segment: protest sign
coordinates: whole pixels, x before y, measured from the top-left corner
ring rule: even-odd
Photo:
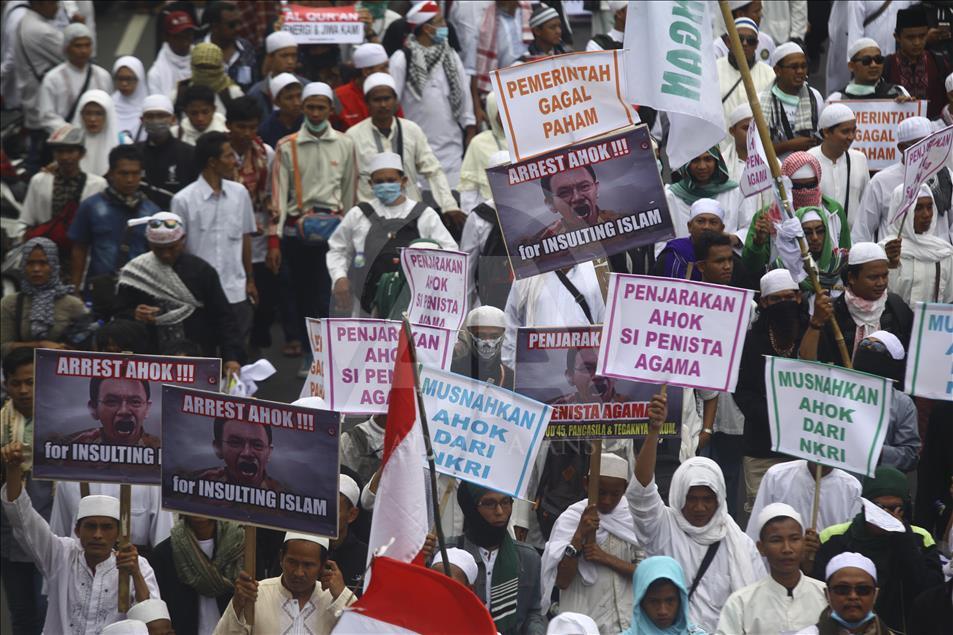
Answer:
[[[891,99],[845,100],[831,103],[844,103],[855,113],[857,130],[851,149],[863,152],[867,158],[869,170],[876,171],[886,168],[900,161],[900,153],[897,147],[897,128],[902,120],[915,116],[926,116],[927,102],[922,100],[910,102],[899,103]]]
[[[437,471],[466,481],[520,498],[525,498],[529,478],[552,411],[550,407],[527,397],[497,386],[428,366],[421,366],[419,381],[428,421]]]
[[[909,394],[926,398],[953,401],[953,304],[928,303],[918,302],[914,308],[914,319],[906,367],[905,385]]]
[[[889,421],[892,390],[891,380],[829,364],[767,356],[765,367],[768,411],[773,451],[872,477],[879,460]]]
[[[45,479],[158,485],[160,481],[161,448],[160,427],[162,408],[160,391],[163,383],[216,390],[221,374],[221,360],[208,358],[168,357],[37,349],[35,355],[33,473],[36,478]]]
[[[177,387],[163,386],[162,444],[167,449],[162,466],[162,492],[163,508],[195,515],[333,537],[337,535],[339,451],[339,413]]]
[[[468,254],[463,252],[435,249],[423,249],[414,248],[401,250],[401,265],[410,291],[410,301],[408,315],[411,323],[427,325],[456,330],[462,328],[468,309]]]
[[[753,120],[748,129],[746,141],[747,149],[747,159],[739,183],[740,188],[745,197],[750,197],[771,187],[772,183],[772,177],[756,125]]]
[[[657,385],[604,377],[595,374],[602,330],[601,326],[519,328],[516,341],[515,391],[552,406],[553,414],[545,433],[548,439],[638,438],[647,434],[647,409],[652,396],[658,392]],[[669,418],[663,425],[660,435],[670,437],[680,436],[682,390],[669,392]]]
[[[903,196],[896,213],[891,223],[895,222],[915,203],[921,184],[946,166],[953,143],[953,124],[930,135],[904,151],[904,173]]]
[[[492,168],[486,171],[515,278],[524,278],[672,238],[674,232],[647,127],[640,126],[631,131],[546,154],[533,160]]]
[[[299,44],[361,44],[364,40],[364,24],[354,6],[324,7],[314,7],[290,4],[284,8],[281,29],[292,34]]]
[[[685,280],[613,273],[610,277],[603,337],[600,346],[597,373],[604,376],[730,392],[734,390],[751,310],[753,294],[751,290]]]
[[[325,383],[325,369],[323,332],[321,328],[321,320],[312,318],[306,318],[306,328],[312,355],[312,362],[306,379],[299,394],[299,398],[314,397],[319,397],[326,400]]]
[[[512,155],[519,161],[601,135],[638,122],[631,108],[623,99],[625,76],[621,51],[580,52],[548,57],[494,71],[492,75],[504,130]]]

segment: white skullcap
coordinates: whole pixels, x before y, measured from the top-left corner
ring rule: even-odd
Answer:
[[[598,635],[599,631],[598,626],[592,618],[584,614],[571,612],[562,612],[550,620],[547,628],[546,635]]]
[[[273,98],[276,98],[282,89],[292,84],[300,84],[299,80],[293,74],[285,72],[271,78],[269,82],[269,91]]]
[[[855,120],[856,117],[852,110],[846,105],[841,103],[832,103],[824,108],[819,117],[818,124],[818,130],[826,129],[844,123]]]
[[[478,574],[478,567],[473,556],[467,551],[463,549],[452,547],[446,549],[449,564],[454,565],[461,569],[464,573],[470,585],[475,584]],[[437,549],[431,566],[443,563],[442,553]]]
[[[803,49],[795,43],[791,42],[787,42],[777,47],[771,54],[769,60],[769,64],[772,68],[776,66],[787,56],[795,54],[803,54]]]
[[[814,169],[810,163],[806,163],[789,176],[790,179],[815,179],[819,176],[815,174]]]
[[[156,620],[171,620],[171,618],[166,603],[160,599],[149,598],[133,605],[128,611],[127,616],[133,620],[138,620],[146,624]]]
[[[848,265],[857,265],[870,262],[883,260],[887,262],[888,258],[883,247],[876,243],[870,242],[860,242],[853,244],[849,251],[848,258]]]
[[[729,115],[728,122],[730,127],[731,127],[742,121],[754,117],[750,106],[747,102],[743,102],[734,108]]]
[[[727,4],[728,4],[730,11],[734,11],[741,8],[751,4],[752,0],[729,0]]]
[[[501,150],[492,154],[489,159],[487,168],[491,168],[510,163],[511,159],[509,152],[506,150]]]
[[[880,46],[878,42],[872,38],[864,37],[855,41],[849,46],[847,54],[847,61],[850,62],[855,55],[860,51],[867,48],[875,48],[880,50]]]
[[[628,6],[628,0],[610,0],[608,3],[609,10],[614,13]]]
[[[406,14],[405,18],[408,23],[416,27],[427,22],[436,16],[439,12],[439,6],[432,0],[423,0],[425,1],[415,3]]]
[[[401,156],[393,152],[381,152],[373,157],[370,162],[369,171],[371,175],[381,169],[394,169],[403,172],[404,170]]]
[[[555,9],[545,4],[540,4],[531,16],[529,22],[530,27],[533,28],[538,27],[553,19],[559,19],[559,14]]]
[[[875,332],[868,334],[865,339],[875,339],[883,343],[894,360],[902,360],[905,356],[905,348],[896,335],[887,331],[880,330]]]
[[[355,68],[360,69],[380,65],[388,62],[388,57],[386,51],[382,45],[375,43],[365,43],[356,47],[352,54],[352,60]]]
[[[343,473],[339,475],[339,492],[347,498],[354,507],[357,507],[360,497],[360,489],[354,479]]]
[[[174,108],[170,98],[168,96],[161,94],[148,95],[143,101],[142,106],[142,113],[144,114],[148,112],[160,111],[174,116]]]
[[[120,521],[120,502],[116,497],[105,495],[89,495],[81,499],[78,508],[77,519],[80,519],[93,516],[98,516],[109,517]]]
[[[778,268],[770,271],[763,275],[760,280],[760,292],[762,297],[768,296],[786,290],[797,290],[798,286],[786,268]]]
[[[823,220],[818,213],[814,210],[810,210],[801,217],[801,223],[802,225],[808,222],[815,221],[819,221],[823,222]]]
[[[952,73],[946,77],[945,82],[945,86],[946,92],[953,92],[953,73]]]
[[[825,579],[828,580],[838,571],[844,568],[857,568],[862,570],[869,574],[876,583],[877,579],[877,574],[876,567],[872,560],[859,553],[851,552],[844,552],[835,556],[828,562],[825,573]]]
[[[268,35],[265,42],[266,46],[266,53],[269,54],[281,49],[294,47],[297,48],[298,44],[293,35],[287,31],[277,31]]]
[[[600,477],[606,477],[617,478],[628,481],[630,476],[628,462],[624,459],[612,453],[602,453],[600,459]]]
[[[305,397],[296,400],[291,403],[291,405],[320,410],[328,410],[326,401],[320,397]]]
[[[756,33],[760,32],[758,24],[750,18],[744,17],[739,17],[734,20],[734,22],[736,29],[745,28],[751,29]]]
[[[164,223],[158,227],[147,227],[146,232],[146,237],[149,242],[157,244],[170,244],[177,241],[185,235],[185,227],[182,218],[176,214],[169,212],[162,211],[154,214],[148,217],[130,219],[126,224],[130,227],[134,227],[140,225],[147,224],[153,221],[174,221],[178,224],[173,227],[167,227]]]
[[[803,532],[804,524],[801,515],[792,507],[788,504],[776,502],[765,506],[758,515],[755,525],[760,536],[761,531],[766,524],[773,519],[779,517],[786,517],[794,519],[801,527]]]
[[[92,39],[92,33],[88,26],[82,23],[76,22],[72,22],[63,29],[63,46],[64,50],[73,40],[81,38],[88,38]]]
[[[319,96],[327,97],[333,104],[333,89],[327,84],[323,82],[310,82],[304,86],[302,97],[302,103],[310,97]]]
[[[720,204],[717,200],[709,198],[702,198],[697,200],[692,204],[689,217],[690,221],[699,215],[704,214],[712,214],[718,216],[720,220],[724,220],[724,211]]]
[[[924,117],[915,116],[907,118],[900,122],[897,133],[898,142],[903,143],[917,141],[932,134],[932,126],[929,120]]]
[[[487,327],[506,328],[506,320],[505,313],[498,308],[491,305],[484,305],[470,311],[467,316],[465,325],[467,328],[474,327]]]
[[[312,542],[321,546],[327,551],[330,545],[329,539],[325,537],[308,534],[288,531],[285,535],[283,542],[287,542],[293,540],[302,540]]]
[[[142,621],[130,619],[125,619],[105,626],[100,632],[101,635],[150,635],[147,626]]]
[[[392,76],[387,73],[377,72],[379,73],[374,73],[365,78],[363,86],[364,95],[367,96],[375,87],[385,86],[391,88],[396,95],[396,85]]]

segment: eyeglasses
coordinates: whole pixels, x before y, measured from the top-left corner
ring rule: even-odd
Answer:
[[[882,341],[865,338],[859,343],[858,347],[861,349],[868,350],[875,353],[884,354],[888,354],[888,350],[885,344]]]
[[[759,42],[758,36],[739,36],[739,39],[743,45],[756,46]]]
[[[903,509],[903,503],[892,505],[887,505],[879,503],[876,503],[878,507],[890,513],[897,513]]]
[[[122,405],[124,403],[134,410],[142,407],[148,402],[140,397],[120,397],[110,396],[98,402],[106,408],[112,410],[118,410]]]
[[[580,195],[587,196],[594,190],[595,182],[587,181],[575,185],[560,187],[556,192],[556,196],[567,201],[571,200],[574,192],[578,192]]]
[[[498,507],[505,510],[511,508],[513,504],[513,498],[507,497],[496,501],[498,500],[480,500],[477,507],[488,510],[494,510]]]
[[[235,437],[231,437],[226,440],[226,445],[231,449],[238,450],[242,450],[246,445],[250,446],[252,450],[259,452],[263,451],[268,447],[266,443],[260,440],[247,440]]]
[[[778,65],[783,69],[788,69],[796,71],[800,71],[801,70],[805,71],[809,68],[807,63],[801,63],[799,64]]]
[[[179,221],[172,219],[165,220],[150,220],[147,227],[154,229],[158,229],[164,227],[170,229],[174,229],[180,226],[181,223]]]
[[[885,62],[885,58],[882,54],[872,55],[867,55],[856,57],[851,60],[853,62],[862,64],[864,66],[869,66],[872,64],[881,65]]]
[[[875,591],[875,587],[871,585],[857,585],[840,584],[829,587],[829,588],[833,594],[843,597],[846,597],[854,593],[859,597],[868,597]]]

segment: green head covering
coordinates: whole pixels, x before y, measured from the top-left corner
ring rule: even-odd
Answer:
[[[689,171],[690,161],[676,171],[682,177],[678,182],[671,186],[672,193],[690,205],[701,198],[715,198],[716,195],[736,188],[738,184],[730,179],[726,163],[716,144],[706,153],[716,159],[716,168],[709,182],[705,184],[697,184]]]
[[[902,498],[906,503],[909,499],[908,483],[906,476],[894,467],[882,466],[876,469],[874,477],[866,479],[863,487],[862,496],[870,501],[880,496],[894,496]]]

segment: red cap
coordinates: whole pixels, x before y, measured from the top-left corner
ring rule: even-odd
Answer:
[[[184,11],[174,11],[165,16],[164,22],[164,28],[166,33],[174,35],[190,29],[195,30],[196,26],[190,15]]]

